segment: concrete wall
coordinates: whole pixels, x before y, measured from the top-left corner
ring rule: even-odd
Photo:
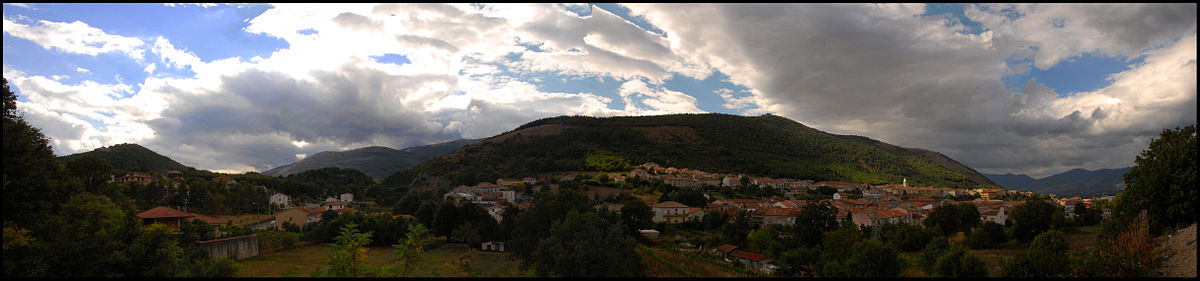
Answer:
[[[196,242],[196,247],[200,250],[206,252],[210,258],[215,258],[228,257],[235,260],[239,260],[255,256],[259,254],[259,243],[257,233],[251,235]]]

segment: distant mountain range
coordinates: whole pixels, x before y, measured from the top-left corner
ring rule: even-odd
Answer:
[[[125,172],[142,170],[157,174],[165,174],[171,170],[175,170],[184,172],[196,169],[186,166],[176,161],[137,144],[119,144],[108,147],[99,148],[92,151],[57,157],[59,163],[66,163],[74,159],[88,155],[95,155],[107,160],[115,172]]]
[[[654,116],[614,117],[561,116],[534,121],[507,132],[436,158],[415,167],[397,172],[384,180],[384,184],[405,185],[414,182],[424,187],[437,188],[495,180],[501,177],[525,177],[550,172],[589,171],[621,171],[646,162],[654,162],[664,166],[693,169],[718,173],[743,173],[756,176],[885,184],[898,184],[906,179],[912,184],[967,188],[997,186],[974,170],[934,151],[899,147],[861,136],[829,134],[777,115],[743,116],[723,114],[674,114]]]
[[[1076,169],[1039,179],[1034,179],[1026,175],[1020,174],[1015,175],[1010,173],[1002,175],[988,174],[982,174],[994,182],[1006,188],[1062,196],[1108,194],[1122,191],[1125,187],[1123,175],[1130,171],[1131,167],[1115,169],[1104,169],[1093,171],[1082,169]]]
[[[398,150],[379,146],[374,146],[339,152],[326,151],[317,153],[293,163],[280,166],[260,173],[271,176],[285,176],[309,170],[331,167],[349,168],[358,170],[374,178],[383,178],[397,171],[418,165],[430,159],[458,149],[464,146],[479,143],[481,139],[463,139],[454,141],[430,145],[406,148]]]

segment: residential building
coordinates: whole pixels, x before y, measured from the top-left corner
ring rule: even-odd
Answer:
[[[133,183],[148,184],[153,181],[153,177],[146,173],[138,172],[131,172],[117,179],[116,178],[116,182],[121,183]]]
[[[665,222],[669,224],[677,224],[687,221],[692,208],[681,203],[673,201],[666,201],[653,205],[653,210],[655,214],[652,220],[654,222]]]
[[[209,225],[214,226],[214,231],[226,222],[214,218],[194,213],[186,212],[164,206],[159,206],[137,214],[136,217],[142,219],[143,225],[148,225],[156,223],[166,224],[177,229],[184,223],[191,223],[192,220],[198,219],[207,222]]]
[[[322,208],[311,208],[302,206],[285,210],[275,214],[275,225],[277,229],[283,229],[283,225],[286,223],[290,223],[304,229],[307,224],[319,221],[321,220],[321,214],[326,210]]]

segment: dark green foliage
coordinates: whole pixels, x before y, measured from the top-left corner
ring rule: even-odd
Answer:
[[[632,231],[648,228],[654,226],[652,221],[654,214],[653,208],[645,204],[642,200],[632,197],[625,200],[621,201],[623,205],[621,209],[621,214],[622,220],[625,225],[630,227]]]
[[[1029,251],[1008,260],[1001,260],[1002,277],[1049,277],[1064,276],[1069,273],[1068,266],[1070,261],[1068,254],[1069,246],[1060,231],[1052,230],[1038,235],[1031,244]]]
[[[888,242],[888,243],[892,245],[902,252],[906,252],[921,251],[930,241],[936,234],[931,230],[917,226],[906,224],[900,224],[896,226],[896,232]]]
[[[306,195],[311,198],[320,199],[330,196],[337,196],[344,193],[352,193],[356,195],[366,194],[367,187],[375,184],[373,179],[360,171],[353,169],[333,167],[310,170],[284,177],[281,181],[273,182],[274,186],[268,185],[270,189],[292,196]]]
[[[967,236],[965,241],[966,245],[974,249],[992,249],[1008,240],[1004,226],[990,221],[984,223],[981,227],[975,229]]]
[[[69,196],[82,190],[80,186],[72,183],[65,177],[65,168],[58,163],[49,144],[50,140],[43,135],[39,129],[32,126],[16,113],[16,94],[10,91],[5,79],[3,98],[5,103],[3,123],[3,174],[4,188],[3,192],[4,220],[6,224],[11,223],[27,226],[37,218],[56,211],[58,205],[67,200]]]
[[[65,165],[69,174],[74,178],[82,183],[86,190],[94,192],[109,179],[112,171],[112,166],[105,160],[99,156],[91,155],[86,155],[69,161]]]
[[[946,237],[942,236],[937,236],[930,240],[929,244],[924,247],[921,254],[919,262],[920,265],[923,270],[928,273],[934,272],[938,260],[950,247],[949,243]]]
[[[235,277],[238,269],[238,266],[236,262],[228,258],[213,259],[205,258],[199,258],[194,260],[188,267],[183,277],[203,277],[230,278]]]
[[[750,213],[744,209],[734,215],[733,221],[727,224],[723,225],[719,231],[722,240],[729,244],[743,246],[747,245],[747,239],[749,234],[753,231],[758,228],[757,224],[752,220]]]
[[[1065,216],[1061,209],[1050,203],[1038,200],[1034,200],[1015,207],[1011,213],[1011,217],[1013,221],[1012,232],[1013,237],[1022,242],[1027,242],[1042,233],[1053,228],[1058,228],[1064,226],[1065,222]]]
[[[635,241],[622,233],[619,224],[611,224],[593,212],[578,212],[572,209],[561,221],[554,223],[544,241],[539,241],[536,251],[532,253],[532,259],[536,261],[536,272],[538,276],[581,277],[636,277],[642,275],[643,266],[639,257],[634,251]]]
[[[198,219],[182,223],[179,227],[179,241],[181,245],[189,245],[194,242],[210,240],[214,239],[214,227],[205,221]]]
[[[157,175],[165,175],[168,171],[175,170],[187,173],[195,170],[158,153],[137,144],[125,143],[102,148],[87,152],[58,157],[59,163],[67,163],[73,160],[87,156],[97,156],[107,161],[115,172],[129,172],[134,171],[145,172]]]
[[[672,115],[598,118],[579,116],[567,116],[543,119],[528,123],[514,130],[504,139],[494,138],[431,160],[416,167],[395,173],[385,180],[385,184],[408,184],[422,173],[451,180],[453,184],[471,184],[504,176],[530,175],[542,172],[615,169],[628,163],[656,162],[663,165],[723,173],[740,172],[774,177],[876,183],[893,183],[908,178],[911,183],[945,186],[993,186],[991,182],[976,172],[935,152],[897,147],[863,137],[827,134],[787,119],[772,115],[749,117],[720,114],[676,114]],[[553,134],[533,136],[517,135],[521,130],[545,125],[561,126],[562,130]]]
[[[979,224],[980,220],[980,216],[978,210],[975,206],[968,203],[960,203],[958,204],[945,204],[935,207],[923,222],[925,226],[935,229],[945,236],[952,236],[956,233],[961,232],[966,232]]]
[[[987,277],[986,265],[978,255],[969,252],[969,249],[961,245],[956,245],[944,253],[935,263],[933,275],[937,277],[947,277],[960,278],[964,277],[971,278],[976,278]]]
[[[1076,226],[1089,226],[1094,225],[1100,222],[1102,218],[1102,210],[1098,208],[1087,208],[1082,202],[1078,202],[1074,207],[1074,211],[1076,215],[1075,220]]]
[[[872,239],[868,239],[854,245],[851,256],[844,265],[847,266],[851,277],[882,277],[886,278],[891,277],[896,277],[903,270],[903,266],[898,256],[898,252],[893,248],[877,240]]]
[[[535,198],[531,208],[523,212],[516,219],[514,228],[510,235],[511,239],[506,245],[506,249],[512,252],[514,256],[522,259],[527,263],[534,263],[533,252],[537,250],[540,241],[548,236],[554,223],[563,220],[567,214],[573,211],[581,213],[592,210],[590,200],[582,193],[570,190],[562,190],[558,194],[546,193],[540,193]]]
[[[838,224],[836,218],[837,210],[827,201],[817,203],[809,204],[802,207],[800,212],[797,216],[793,225],[793,231],[801,245],[809,247],[820,245],[824,234],[837,228]]]
[[[1150,146],[1135,158],[1135,165],[1124,177],[1126,185],[1125,195],[1116,209],[1120,215],[1133,216],[1143,209],[1148,210],[1150,219],[1149,226],[1151,235],[1161,235],[1166,229],[1184,227],[1197,222],[1196,204],[1197,150],[1196,129],[1193,124],[1183,128],[1176,127],[1172,130],[1164,129],[1159,138],[1151,141]]]

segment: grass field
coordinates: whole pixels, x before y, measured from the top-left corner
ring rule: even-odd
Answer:
[[[469,249],[463,244],[443,244],[435,249],[429,250],[422,255],[424,259],[411,275],[418,277],[465,277],[469,276],[492,277],[533,277],[533,271],[524,271],[518,270],[519,261],[509,260],[509,254],[503,253],[485,252]],[[238,277],[309,277],[318,267],[323,271],[328,269],[329,256],[333,248],[326,244],[314,244],[255,257],[238,262],[239,268]],[[371,266],[399,265],[393,248],[369,248],[364,264]],[[460,258],[469,259],[471,268],[466,268],[459,265]]]

